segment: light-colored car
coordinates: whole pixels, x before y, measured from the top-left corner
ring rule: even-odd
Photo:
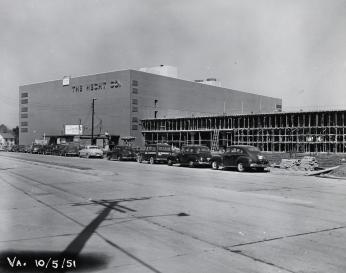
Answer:
[[[91,145],[89,145],[79,151],[79,157],[87,157],[85,158],[94,157],[103,158],[103,151],[97,146]]]

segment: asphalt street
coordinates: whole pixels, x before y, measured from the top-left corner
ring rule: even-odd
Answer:
[[[346,272],[346,181],[314,177],[277,175],[270,173],[240,173],[230,170],[217,171],[205,168],[192,168],[90,159],[11,153],[2,152],[0,156],[0,250],[3,254],[0,258],[0,266],[6,263],[6,255],[42,255],[46,266],[50,255],[74,255],[76,262],[75,268],[91,272],[160,272],[164,273],[225,272],[292,272],[296,273],[309,272]],[[19,264],[14,270],[30,272],[24,265]],[[44,272],[37,265],[31,272]],[[65,263],[64,272],[69,272]]]

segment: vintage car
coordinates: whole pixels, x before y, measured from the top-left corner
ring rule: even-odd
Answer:
[[[56,145],[52,144],[54,145],[48,145],[50,146],[49,149],[51,151],[49,151],[51,155],[59,155],[59,156],[63,155],[64,145],[62,144],[54,144]]]
[[[17,144],[13,145],[9,148],[9,150],[7,151],[12,152],[18,152],[19,150],[19,145],[15,145]]]
[[[240,172],[251,169],[255,169],[261,171],[263,171],[269,167],[269,162],[265,158],[259,149],[253,146],[247,145],[234,145],[227,148],[225,152],[221,154],[213,156],[211,160],[212,168],[216,170],[220,168],[231,168],[235,167]]]
[[[84,148],[80,150],[79,151],[79,157],[84,157],[88,158],[93,157],[103,158],[103,152],[98,146],[94,145],[88,145]]]
[[[28,153],[30,151],[31,147],[28,145],[19,145],[18,148],[18,152],[24,153]]]
[[[146,161],[151,164],[158,163],[167,163],[168,157],[172,155],[172,147],[168,144],[150,144],[145,147],[144,151],[143,151],[138,154],[137,160],[140,164],[142,161]]]
[[[122,161],[120,160],[125,160],[136,161],[137,159],[137,155],[136,150],[129,146],[115,146],[112,150],[107,152],[107,159],[110,160],[116,159],[117,160]]]
[[[80,145],[77,143],[68,143],[62,146],[61,147],[60,155],[65,156],[79,156]]]
[[[35,154],[42,154],[43,148],[44,150],[43,145],[35,144],[34,144],[31,146],[30,153]]]
[[[210,166],[210,160],[212,157],[210,150],[207,146],[197,145],[186,145],[188,146],[183,146],[180,152],[169,157],[168,160],[168,165],[172,165],[177,163],[181,165],[185,165],[190,167],[201,166]]]

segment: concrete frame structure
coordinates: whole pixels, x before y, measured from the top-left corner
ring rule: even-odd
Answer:
[[[264,151],[281,152],[315,152],[320,153],[324,152],[341,153],[346,153],[346,110],[330,111],[292,112],[271,113],[263,114],[237,115],[217,116],[174,119],[148,119],[142,121],[143,130],[142,131],[147,143],[164,142],[180,147],[185,144],[202,144],[217,150],[219,146],[227,146],[237,144],[254,145]]]
[[[19,123],[20,127],[19,144],[31,144],[36,139],[42,139],[48,136],[64,136],[64,125],[83,125],[83,136],[75,135],[76,138],[90,138],[91,132],[91,102],[95,97],[95,121],[94,130],[96,137],[100,139],[104,138],[106,133],[115,139],[128,136],[136,137],[135,145],[144,146],[144,140],[141,133],[141,120],[152,118],[172,118],[215,115],[225,113],[229,114],[271,112],[281,108],[282,100],[275,98],[208,85],[134,70],[119,71],[72,78],[66,77],[62,80],[19,86]]]

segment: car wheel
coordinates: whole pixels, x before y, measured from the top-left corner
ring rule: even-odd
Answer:
[[[150,164],[154,164],[155,162],[154,158],[152,157],[150,157],[149,162]]]
[[[245,171],[245,167],[243,163],[241,162],[240,161],[237,165],[237,168],[238,172],[244,172]]]
[[[172,166],[173,164],[173,163],[172,159],[168,159],[167,164],[169,165],[167,166]]]
[[[218,170],[219,168],[219,163],[217,161],[213,161],[212,164],[212,169],[214,170]]]
[[[193,161],[189,161],[189,167],[194,167],[194,162]]]

